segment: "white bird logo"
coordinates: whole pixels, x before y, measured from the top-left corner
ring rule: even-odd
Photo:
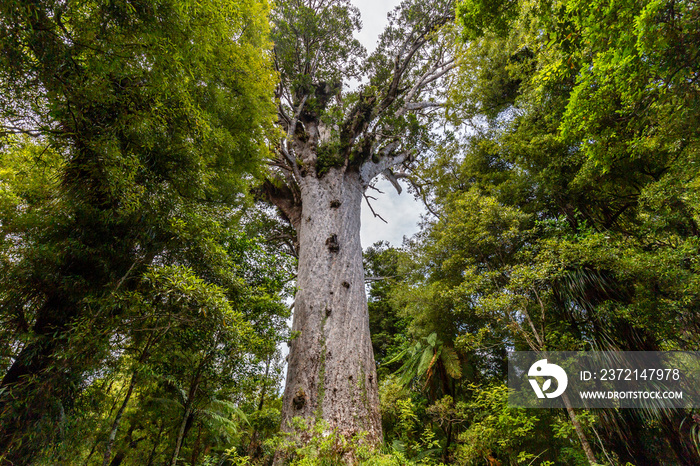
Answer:
[[[528,372],[528,377],[550,377],[545,380],[541,388],[536,379],[532,378],[528,379],[538,398],[555,398],[561,395],[565,390],[568,384],[568,378],[564,370],[559,365],[547,363],[547,359],[542,359],[535,362],[530,368]],[[557,381],[557,389],[551,393],[544,393],[551,387],[552,377]]]

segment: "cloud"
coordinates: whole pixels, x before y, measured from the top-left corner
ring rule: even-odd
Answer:
[[[419,231],[418,223],[421,215],[426,213],[422,203],[416,200],[412,194],[406,191],[406,186],[400,196],[388,181],[383,179],[376,183],[376,187],[385,194],[381,194],[374,190],[368,190],[367,194],[377,198],[377,200],[370,199],[374,211],[388,222],[386,224],[379,218],[374,217],[366,202],[362,204],[361,231],[361,241],[364,249],[378,241],[385,240],[395,246],[401,246],[404,236],[411,236]]]

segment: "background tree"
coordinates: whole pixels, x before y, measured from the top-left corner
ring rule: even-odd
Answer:
[[[406,329],[408,321],[400,315],[400,309],[392,301],[394,288],[400,284],[401,279],[399,270],[402,259],[400,250],[391,246],[386,242],[382,241],[375,244],[364,251],[364,268],[366,275],[368,298],[368,310],[374,357],[377,364],[378,376],[380,380],[394,372],[403,364],[399,361],[391,362],[406,341]]]
[[[513,411],[486,400],[497,392],[492,384],[504,380],[506,349],[530,349],[533,345],[551,350],[695,350],[697,318],[697,196],[697,129],[689,125],[697,108],[697,74],[688,68],[697,58],[686,47],[697,47],[696,2],[667,3],[605,2],[584,5],[576,2],[463,2],[457,14],[470,45],[463,49],[449,108],[454,133],[414,176],[428,199],[431,217],[405,256],[414,260],[405,270],[406,287],[397,286],[394,298],[410,321],[409,328],[416,342],[436,331],[441,340],[454,345],[463,363],[463,380],[456,384],[455,399],[426,409],[434,413],[457,430],[453,454],[477,464],[476,453],[463,443],[483,438],[484,457],[514,465],[517,456],[502,445],[519,445],[523,454],[539,460],[581,465],[588,462],[564,413],[539,413],[526,442],[514,442],[507,432],[488,440],[493,425],[484,412],[484,422],[458,406],[490,405],[491,416],[517,416]],[[604,410],[594,413],[576,412],[596,458],[615,464],[698,463],[693,413],[681,410]],[[411,396],[419,401],[428,394],[414,391]],[[487,19],[500,14],[498,22]]]
[[[223,216],[220,206],[239,201],[266,154],[265,141],[271,127],[272,72],[266,59],[267,37],[266,4],[259,2],[195,1],[88,1],[38,1],[4,1],[0,7],[0,127],[5,171],[3,183],[1,319],[0,454],[8,464],[25,464],[59,433],[49,422],[67,419],[87,375],[110,356],[112,329],[126,311],[114,301],[119,294],[137,289],[148,269],[189,262],[193,254],[205,251],[205,259],[215,256],[213,243],[204,233]]]

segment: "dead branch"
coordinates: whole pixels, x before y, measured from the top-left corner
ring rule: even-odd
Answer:
[[[375,212],[369,200],[367,195],[363,193],[363,195],[373,215],[383,221],[383,222],[388,224],[388,223],[385,219]]]

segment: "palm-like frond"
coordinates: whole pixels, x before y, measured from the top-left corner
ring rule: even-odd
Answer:
[[[438,338],[436,333],[431,333],[428,337],[424,337],[408,348],[400,352],[386,364],[404,360],[403,364],[396,372],[399,376],[399,382],[403,385],[408,385],[414,380],[419,380],[425,378],[424,387],[428,386],[434,379],[436,373],[455,379],[461,378],[462,374],[461,362],[457,353],[453,348],[445,344]]]

